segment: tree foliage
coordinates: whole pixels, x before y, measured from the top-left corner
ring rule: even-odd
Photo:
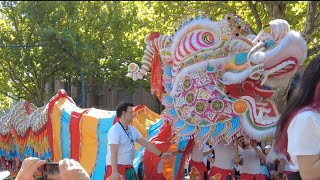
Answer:
[[[45,94],[46,83],[54,79],[76,84],[80,84],[80,72],[83,74],[87,87],[92,86],[98,89],[105,84],[117,87],[132,89],[139,87],[149,88],[149,80],[133,82],[125,76],[127,72],[127,65],[131,62],[140,63],[145,45],[143,40],[148,33],[155,31],[170,35],[174,33],[176,28],[188,18],[200,15],[206,15],[215,20],[220,20],[227,13],[236,13],[249,23],[255,33],[259,32],[263,25],[277,18],[286,19],[294,30],[301,31],[308,43],[308,60],[320,51],[319,41],[320,34],[316,33],[320,26],[320,3],[315,1],[305,2],[292,1],[288,2],[282,1],[232,1],[226,2],[218,1],[120,1],[46,1],[2,1],[1,5],[0,14],[0,92],[1,107],[9,106],[10,102],[8,98],[19,99],[25,99],[39,106],[44,104],[54,93]]]

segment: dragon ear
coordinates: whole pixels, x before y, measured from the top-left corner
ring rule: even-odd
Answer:
[[[128,69],[128,74],[126,75],[134,80],[143,79],[144,76],[148,74],[148,73],[152,68],[155,57],[156,57],[160,54],[164,61],[169,61],[171,56],[170,52],[166,52],[164,49],[168,47],[171,43],[171,36],[164,36],[159,34],[161,33],[157,32],[151,32],[146,36],[144,40],[147,44],[145,49],[141,68],[136,64],[134,63],[129,64]],[[159,66],[163,66],[161,61],[157,64],[159,64]]]
[[[267,24],[263,26],[263,31],[267,33],[271,33],[272,28],[270,24]]]

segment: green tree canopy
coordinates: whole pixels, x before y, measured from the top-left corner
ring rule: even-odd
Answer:
[[[149,87],[149,80],[134,82],[130,79],[125,77],[127,70],[127,65],[131,62],[139,63],[142,58],[145,45],[143,41],[145,36],[152,31],[157,31],[163,34],[171,35],[180,24],[189,18],[199,15],[206,15],[215,20],[221,20],[226,13],[236,13],[249,23],[252,27],[254,32],[258,33],[263,25],[277,18],[282,18],[288,21],[292,29],[299,31],[303,34],[308,44],[308,61],[320,51],[319,39],[320,34],[316,33],[320,26],[320,3],[313,1],[272,1],[231,1],[227,2],[219,1],[133,1],[126,2],[122,1],[118,2],[112,1],[61,1],[57,2],[51,1],[5,1],[1,3],[0,14],[0,95],[1,107],[7,107],[10,103],[10,97],[17,100],[24,99],[34,103],[39,106],[44,105],[53,94],[45,94],[46,83],[54,79],[76,84],[80,84],[80,73],[82,72],[87,86],[93,86],[99,89],[104,83],[112,86],[133,89],[137,87]]]

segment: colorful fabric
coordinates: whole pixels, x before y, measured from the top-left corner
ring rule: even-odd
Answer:
[[[169,148],[171,146],[171,142],[169,141],[168,140],[172,138],[171,131],[171,126],[169,122],[166,122],[161,128],[159,134],[152,138],[150,141],[154,146],[162,152],[166,152]],[[161,159],[158,156],[147,150],[146,150],[143,157],[144,168],[145,176],[146,179],[152,179],[156,178],[156,174],[158,167],[158,165]],[[165,175],[165,174],[163,175],[167,178]]]
[[[235,180],[235,170],[230,170],[222,169],[214,166],[210,169],[209,176],[209,180]],[[229,178],[231,179],[228,179]]]
[[[52,134],[54,138],[53,139],[53,151],[54,157],[53,161],[56,162],[60,161],[62,158],[62,151],[66,152],[65,153],[64,156],[70,156],[70,152],[69,148],[63,150],[61,149],[67,146],[71,147],[70,146],[70,143],[68,139],[70,139],[70,135],[69,126],[70,116],[71,112],[79,108],[74,104],[74,102],[69,100],[68,97],[62,97],[55,102],[53,106],[52,113]],[[64,112],[64,108],[65,110],[67,112]]]
[[[138,180],[138,178],[137,174],[134,169],[132,165],[117,165],[118,171],[120,175],[120,180]],[[111,179],[108,177],[110,177],[112,173],[112,169],[111,165],[108,165],[106,169],[106,174],[104,178],[106,180]]]
[[[62,99],[66,99],[70,102],[74,104],[75,104],[72,98],[68,97],[66,91],[64,90],[59,90],[56,95],[52,98],[48,104],[47,122],[46,127],[47,127],[48,139],[50,148],[52,153],[51,154],[51,159],[56,160],[54,151],[55,152],[59,152],[59,151],[55,151],[55,146],[54,144],[58,145],[59,144],[58,142],[53,140],[54,134],[53,130],[54,131],[52,122],[53,118],[53,111],[57,101]],[[60,102],[60,104],[64,104],[62,103]],[[61,154],[61,150],[60,150],[60,154]],[[59,117],[58,119],[60,119]]]
[[[196,162],[191,159],[189,162],[189,166],[191,167],[190,175],[190,179],[199,179],[208,180],[208,171],[206,165],[202,162],[204,161],[200,162]]]
[[[174,179],[181,179],[184,174],[184,164],[186,157],[187,154],[190,154],[192,147],[190,147],[190,144],[193,144],[194,141],[190,140],[183,140],[185,141],[180,141],[178,144],[178,150],[184,150],[183,153],[179,153],[179,154],[175,156],[175,163],[173,168],[174,174]]]
[[[153,61],[152,66],[151,74],[150,85],[152,94],[156,95],[159,98],[157,99],[162,99],[163,90],[162,83],[163,79],[162,81],[161,65],[159,53],[157,50],[155,52]],[[155,44],[153,44],[154,49],[157,49],[155,48]]]
[[[162,174],[165,178],[166,179],[173,179],[174,175],[174,170],[173,168],[177,159],[175,160],[173,160],[169,158],[170,159],[162,159],[163,165]],[[170,145],[167,151],[170,152],[174,152],[178,150],[178,144],[176,143],[174,143]]]
[[[265,179],[264,175],[260,174],[251,174],[244,173],[240,174],[240,180],[265,180]]]
[[[0,134],[0,157],[2,156],[12,159],[10,158],[14,158],[16,154],[13,144],[12,134],[10,133],[9,133],[5,135]],[[3,124],[2,125],[3,127]]]
[[[91,174],[95,165],[96,160],[97,156],[98,142],[97,132],[98,122],[98,118],[96,117],[97,113],[96,109],[90,109],[87,113],[83,115],[81,122],[81,133],[80,137],[81,137],[80,158],[80,163],[83,167],[88,173],[91,177]]]
[[[62,109],[61,124],[61,145],[62,155],[62,159],[69,158],[70,158],[70,128],[69,130],[70,122],[70,112],[66,112],[68,111],[66,109]]]
[[[82,114],[86,112],[87,110],[88,109],[84,109],[80,111],[73,111],[71,114],[70,131],[70,136],[71,142],[70,146],[71,150],[70,155],[72,160],[73,159],[77,161],[80,161],[80,124],[80,120],[82,116]]]
[[[60,161],[62,159],[61,146],[61,137],[60,133],[61,127],[61,120],[60,122],[61,116],[61,106],[66,103],[67,99],[63,98],[62,98],[54,104],[52,112],[52,134],[54,138],[53,139],[53,153],[54,157],[53,161],[56,162]]]
[[[106,160],[107,152],[107,148],[104,146],[109,143],[108,142],[107,135],[109,130],[112,126],[113,124],[113,120],[116,115],[116,113],[115,111],[109,112],[111,111],[105,112],[104,110],[104,113],[100,113],[104,115],[104,117],[103,118],[99,118],[98,130],[98,148],[97,157],[94,170],[93,171],[91,178],[92,180],[99,179],[105,175]]]
[[[136,128],[140,133],[143,137],[143,138],[148,139],[149,136],[147,130],[150,126],[156,123],[160,119],[160,115],[150,110],[147,106],[141,105],[138,106],[134,107],[133,111],[134,111],[135,116],[132,121],[132,126],[136,127]],[[136,143],[135,145],[135,149],[137,150],[141,148],[140,144]]]
[[[31,125],[18,129],[6,130],[4,126],[0,129],[0,156],[12,159],[16,157],[23,160],[26,156],[32,156],[57,162],[63,158],[71,158],[79,162],[90,175],[92,180],[100,180],[105,174],[107,147],[108,141],[107,136],[108,132],[112,125],[117,120],[115,111],[108,111],[96,109],[80,109],[66,93],[64,90],[59,90],[57,94],[49,101],[49,104],[37,109],[30,106],[31,115],[26,115],[25,110],[24,103],[11,111],[11,114],[18,115],[25,118],[12,118],[15,125],[19,124],[21,119],[25,122]],[[140,105],[134,108],[135,116],[133,126],[143,133],[144,138],[149,139],[149,135],[146,130],[160,119],[160,115],[153,112],[146,106]],[[7,122],[7,118],[1,116],[0,122]],[[159,130],[160,126],[156,126],[155,131]],[[127,171],[128,176],[134,172]],[[140,161],[143,158],[141,154]],[[169,161],[167,164],[173,163]]]
[[[160,129],[163,124],[163,120],[159,119],[161,120],[159,120],[147,128],[146,129],[148,137],[146,138],[148,141],[156,135],[158,134]],[[137,172],[138,172],[139,167],[141,162],[143,158],[144,150],[145,148],[142,146],[137,150],[133,164],[134,167]],[[139,130],[142,136],[144,136],[143,134],[143,130],[142,133],[139,128]],[[134,122],[133,125],[138,128],[135,124]],[[148,111],[155,113],[153,111],[149,110]],[[136,119],[139,116],[135,116]],[[137,114],[140,116],[141,113]],[[140,121],[139,119],[138,121]]]

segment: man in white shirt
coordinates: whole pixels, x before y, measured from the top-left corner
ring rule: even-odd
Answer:
[[[239,153],[238,155],[238,150],[236,150],[235,159],[235,163],[240,165],[240,180],[263,180],[266,178],[261,174],[260,169],[260,160],[261,158],[264,162],[266,160],[266,156],[262,151],[255,140],[250,140],[245,139],[243,135],[242,135],[237,138],[236,143],[236,149],[239,145]]]
[[[221,142],[214,146],[215,156],[215,161],[212,168],[210,169],[210,173],[209,177],[212,179],[216,179],[216,178],[220,177],[220,179],[224,180],[228,178],[233,179],[235,175],[234,164],[234,158],[235,150],[234,145],[233,143],[227,144],[225,142]]]
[[[205,151],[204,150],[204,145],[198,146],[200,145],[194,144],[192,152],[190,161],[189,162],[190,168],[191,166],[190,177],[192,179],[200,179],[207,180],[208,178],[208,171],[203,159],[213,152],[213,148],[210,148]]]
[[[116,111],[119,121],[113,125],[110,129],[108,133],[108,138],[107,159],[106,157],[107,165],[106,174],[105,179],[110,179],[115,180],[124,178],[125,179],[138,179],[135,171],[133,167],[133,162],[135,154],[135,150],[134,143],[136,142],[143,146],[148,150],[157,155],[161,158],[168,158],[172,156],[172,153],[163,153],[152,145],[151,143],[145,140],[136,128],[130,125],[134,116],[132,109],[133,104],[129,103],[122,103],[117,107]]]

